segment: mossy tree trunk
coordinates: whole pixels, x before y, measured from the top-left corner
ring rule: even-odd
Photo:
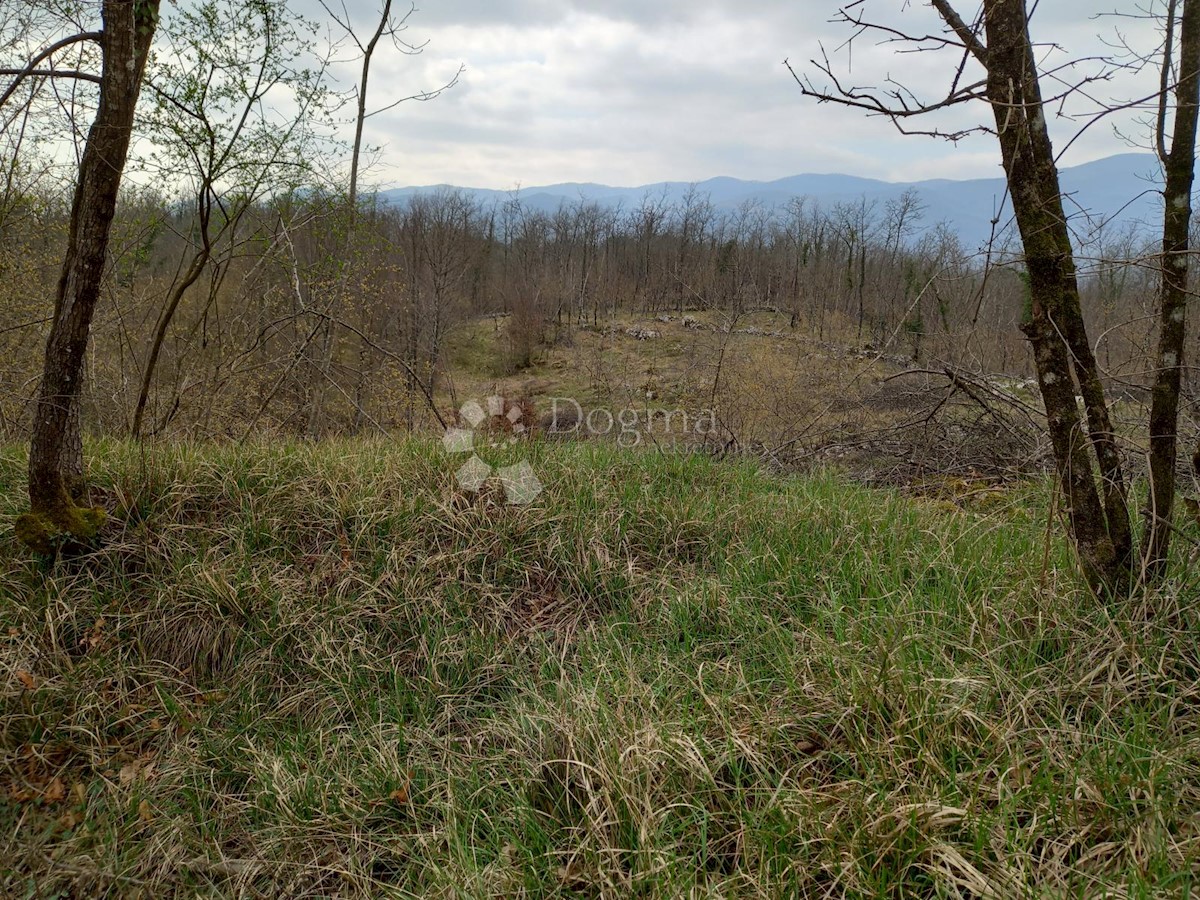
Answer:
[[[103,513],[77,505],[85,495],[79,405],[85,353],[94,311],[100,292],[111,225],[133,129],[134,114],[159,10],[159,0],[105,0],[102,10],[103,28],[98,37],[102,53],[98,111],[87,136],[74,196],[67,249],[60,278],[32,431],[29,468],[30,512],[17,523],[22,538],[37,551],[48,552],[64,541],[93,539]]]
[[[1165,170],[1165,205],[1161,264],[1159,341],[1149,426],[1150,452],[1149,462],[1150,482],[1146,535],[1142,549],[1143,565],[1150,577],[1160,577],[1166,567],[1172,529],[1178,449],[1177,424],[1186,330],[1189,270],[1190,232],[1197,132],[1200,115],[1200,0],[1184,0],[1180,22],[1179,76],[1175,90],[1175,118],[1169,151],[1165,146],[1167,98],[1176,4],[1174,0],[1169,4],[1158,128],[1159,154]]]
[[[1021,236],[1029,279],[1031,311],[1023,330],[1031,342],[1058,474],[1066,500],[1071,528],[1088,581],[1096,590],[1120,592],[1131,582],[1132,540],[1125,481],[1105,394],[1082,317],[1077,275],[1054,154],[1047,128],[1024,0],[986,0],[983,8],[987,46],[972,48],[987,70],[987,98],[992,108],[1015,216]],[[1077,382],[1086,414],[1086,427],[1076,399]],[[1097,485],[1089,445],[1099,466],[1100,481]]]

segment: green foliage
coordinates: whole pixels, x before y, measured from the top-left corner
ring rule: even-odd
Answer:
[[[736,264],[737,252],[737,242],[733,240],[729,240],[722,244],[717,256],[716,265],[717,272],[721,274],[728,274],[734,270]]]
[[[911,299],[919,295],[923,285],[923,280],[918,270],[917,262],[910,258],[905,258],[902,265],[904,292],[903,296],[906,303]]]
[[[137,0],[134,9],[135,22],[140,34],[145,34],[154,30],[158,23],[160,3],[156,0]]]
[[[241,3],[230,0],[205,0],[170,6],[161,25],[162,45],[152,56],[146,77],[155,90],[144,92],[143,134],[147,137],[148,154],[131,165],[155,173],[162,187],[215,204],[222,216],[243,209],[263,196],[320,180],[330,99],[323,65],[313,57],[316,26],[280,0]]]

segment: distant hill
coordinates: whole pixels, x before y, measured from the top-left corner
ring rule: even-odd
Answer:
[[[841,174],[802,174],[764,183],[721,176],[694,184],[720,210],[732,210],[749,200],[777,207],[800,195],[827,209],[838,204],[877,201],[880,207],[913,188],[925,206],[921,225],[927,228],[946,221],[969,249],[984,244],[991,233],[992,218],[999,216],[1001,227],[1010,221],[1003,177],[955,181],[946,179],[895,183]],[[1086,239],[1098,222],[1111,221],[1118,229],[1131,227],[1152,236],[1160,218],[1159,169],[1155,156],[1130,152],[1062,170],[1062,181],[1078,239]],[[693,185],[687,182],[663,182],[635,187],[617,187],[588,183],[568,183],[522,188],[518,194],[524,208],[552,212],[562,204],[583,200],[632,210],[648,195],[678,202]],[[400,203],[415,195],[430,194],[449,185],[397,188],[380,193],[387,202]],[[484,204],[509,200],[513,192],[489,189],[460,188]]]

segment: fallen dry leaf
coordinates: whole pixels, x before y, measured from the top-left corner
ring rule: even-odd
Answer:
[[[556,874],[561,884],[568,886],[579,882],[583,877],[585,871],[583,862],[576,858],[571,860],[566,864],[558,868]]]
[[[147,800],[143,799],[138,806],[138,813],[141,820],[146,823],[151,823],[154,817],[152,808]]]
[[[156,764],[148,757],[142,756],[122,766],[118,774],[118,778],[121,785],[127,785],[138,779],[149,781],[156,776],[155,768]]]
[[[92,630],[79,641],[80,647],[86,651],[95,648],[101,643],[105,625],[105,621],[103,617],[99,617],[94,624]]]
[[[412,773],[411,771],[406,773],[404,785],[389,793],[386,800],[377,800],[371,801],[371,805],[376,806],[382,805],[390,802],[400,806],[408,803],[410,799],[410,788],[412,781]]]
[[[37,683],[35,676],[28,671],[19,669],[16,673],[17,680],[27,689],[31,691],[36,689]]]
[[[46,802],[51,803],[56,803],[62,801],[66,796],[66,788],[61,778],[56,777],[50,783],[45,790],[43,796]]]

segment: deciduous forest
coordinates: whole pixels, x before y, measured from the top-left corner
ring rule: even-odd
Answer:
[[[404,154],[405,136],[373,146],[378,116],[473,89],[470,60],[405,85],[394,74],[442,38],[410,4],[122,0],[0,3],[0,881],[0,895],[17,897],[804,896],[924,897],[1189,896],[1199,877],[1200,417],[1195,373],[1193,184],[1200,101],[1200,0],[1159,0],[1076,23],[1110,42],[1104,55],[1072,58],[1025,0],[822,7],[846,42],[835,49],[801,35],[780,71],[799,116],[833,108],[905,139],[987,147],[1004,179],[986,242],[934,217],[920,189],[827,202],[801,195],[724,202],[698,183],[618,201],[447,186],[390,192],[378,173]],[[1064,152],[1094,129],[1110,129],[1113,153],[1144,150],[1155,219],[1132,223],[1063,188]],[[864,87],[846,53],[867,44],[897,55],[896,77]],[[1123,77],[1148,88],[1113,100]]]

